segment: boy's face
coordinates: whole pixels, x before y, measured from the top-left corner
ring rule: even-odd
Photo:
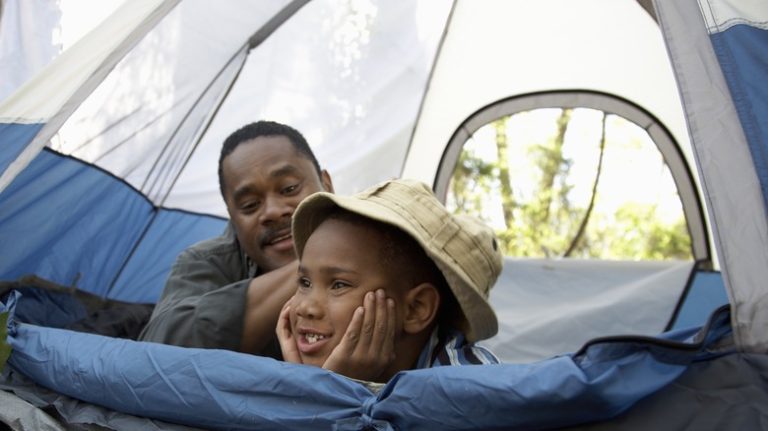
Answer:
[[[303,363],[322,367],[331,352],[340,343],[357,307],[362,306],[365,294],[383,288],[387,296],[394,299],[396,310],[396,339],[402,328],[404,288],[395,285],[396,277],[382,264],[378,250],[382,242],[381,234],[370,228],[335,219],[330,219],[321,223],[307,240],[299,266],[297,292],[292,301],[290,313],[291,328]]]

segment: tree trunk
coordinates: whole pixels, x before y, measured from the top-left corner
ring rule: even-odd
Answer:
[[[509,155],[506,128],[508,117],[503,117],[493,122],[495,128],[498,164],[501,193],[502,206],[506,229],[508,229],[513,226],[514,218],[514,209],[515,205],[509,170]]]

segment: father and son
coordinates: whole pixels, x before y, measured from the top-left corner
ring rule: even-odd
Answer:
[[[492,230],[476,219],[450,214],[424,183],[408,180],[390,180],[352,196],[335,195],[329,173],[321,168],[303,135],[288,125],[259,120],[236,131],[223,143],[218,168],[220,188],[231,220],[222,236],[195,244],[178,255],[162,295],[139,339],[188,347],[222,348],[322,367],[354,379],[383,383],[402,370],[447,365],[499,363],[489,350],[473,343],[495,335],[498,323],[487,297],[501,270],[501,254]]]

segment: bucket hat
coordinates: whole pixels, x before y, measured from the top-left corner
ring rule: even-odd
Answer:
[[[338,195],[325,192],[316,193],[304,199],[294,212],[292,224],[294,245],[298,256],[301,257],[308,238],[336,207],[397,227],[415,239],[440,269],[464,316],[457,316],[456,327],[463,332],[469,342],[490,338],[498,332],[498,322],[494,311],[488,301],[489,292],[495,283],[502,268],[502,256],[494,233],[490,227],[473,217],[452,214],[440,203],[427,185],[419,181],[404,179],[397,179],[384,182],[351,196]]]

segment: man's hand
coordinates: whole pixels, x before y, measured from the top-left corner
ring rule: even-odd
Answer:
[[[384,372],[395,359],[394,345],[396,317],[394,299],[386,298],[383,290],[379,289],[375,292],[366,293],[363,306],[357,308],[339,345],[335,347],[323,365],[324,368],[355,379],[374,381]]]
[[[245,353],[261,355],[274,339],[275,330],[281,311],[288,300],[295,294],[297,285],[296,278],[298,262],[294,261],[282,267],[252,279],[247,291],[243,329],[240,350]]]
[[[284,361],[294,363],[302,363],[298,350],[295,338],[293,336],[290,323],[290,315],[291,299],[284,306],[279,317],[276,329],[277,336],[281,348]]]

